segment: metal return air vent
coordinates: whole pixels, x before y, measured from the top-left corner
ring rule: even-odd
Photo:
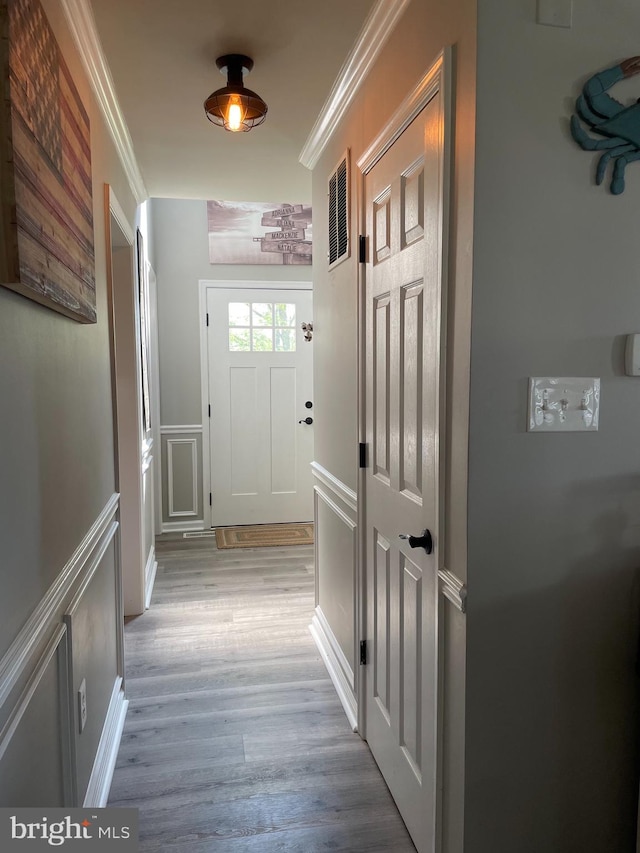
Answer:
[[[183,538],[198,538],[215,537],[215,529],[205,531],[199,531],[183,532]]]
[[[349,257],[350,251],[349,228],[349,190],[350,186],[349,173],[349,152],[347,151],[332,174],[329,179],[329,251],[328,255],[329,267]]]

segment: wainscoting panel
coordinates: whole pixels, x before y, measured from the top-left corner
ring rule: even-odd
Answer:
[[[172,425],[161,427],[162,449],[162,506],[163,531],[201,529],[204,523],[202,485],[202,425]]]
[[[115,558],[113,543],[109,543],[102,554],[98,553],[83,582],[63,616],[69,636],[71,671],[70,693],[73,712],[74,746],[78,796],[83,801],[88,786],[111,699],[114,682],[120,676],[115,638],[117,614]],[[86,725],[82,728],[80,719],[78,695],[82,683],[86,685],[87,709]]]
[[[68,699],[67,650],[67,633],[64,625],[59,625],[39,658],[35,661],[29,677],[0,733],[0,806],[6,807],[71,806],[75,800],[69,735],[70,711]]]
[[[353,729],[357,729],[358,646],[356,602],[357,556],[357,495],[333,475],[317,463],[313,463],[312,468],[315,480],[314,501],[316,582],[316,609],[310,630],[322,656]]]
[[[0,806],[70,806],[82,804],[91,776],[98,774],[104,785],[110,783],[109,767],[99,755],[115,681],[121,685],[123,672],[122,639],[123,622],[119,570],[119,495],[113,495],[53,584],[27,621],[0,662]],[[81,736],[79,730],[77,695],[79,682],[84,679],[87,685],[87,723]],[[121,708],[125,698],[120,687]]]

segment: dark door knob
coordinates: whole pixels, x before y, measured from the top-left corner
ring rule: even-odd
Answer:
[[[433,549],[433,542],[431,534],[429,530],[426,528],[421,536],[413,536],[406,534],[400,534],[400,538],[408,540],[410,548],[422,547],[427,554],[431,554]]]
[[[303,424],[311,425],[313,422],[313,418],[309,417],[299,420],[299,424]]]

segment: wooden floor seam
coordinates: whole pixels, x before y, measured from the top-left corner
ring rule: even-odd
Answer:
[[[157,538],[156,551],[159,566],[150,610],[125,625],[126,691],[130,703],[113,779],[108,806],[140,809],[140,850],[144,853],[317,853],[329,851],[361,853],[415,853],[415,849],[368,747],[351,729],[308,628],[313,615],[315,590],[312,546],[219,551],[211,538],[184,539],[175,533]]]

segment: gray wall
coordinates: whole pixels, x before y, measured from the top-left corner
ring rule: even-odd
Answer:
[[[136,207],[87,84],[57,0],[42,1],[91,120],[93,188],[98,323],[83,326],[0,286],[0,376],[2,472],[0,483],[0,586],[0,668],[5,662],[14,640],[85,537],[114,492],[114,462],[106,288],[105,233],[103,206],[103,184],[110,181],[131,222]],[[31,767],[29,756],[41,750],[37,775],[30,786],[22,776],[5,775],[6,766],[0,766],[3,805],[46,805],[60,799],[53,792],[61,777],[60,756],[40,742],[64,723],[51,717],[59,703],[54,657],[22,718],[15,742],[6,753],[8,760]],[[92,762],[117,671],[115,666],[117,625],[114,618],[115,588],[109,583],[87,599],[88,625],[102,625],[101,643],[108,654],[93,655],[91,638],[81,631],[80,643],[88,643],[83,673],[94,696],[91,723],[83,743],[81,783],[86,779],[86,767]],[[0,708],[0,726],[17,708],[19,686],[26,683],[43,650],[42,643],[24,658],[16,689]],[[44,643],[61,623],[62,611],[76,590],[68,588],[65,599],[44,627]],[[112,549],[103,561],[107,578],[115,572],[115,555]]]
[[[465,849],[469,853],[539,853],[545,851],[604,853],[635,851],[638,724],[637,683],[640,485],[638,447],[640,384],[623,375],[623,335],[640,330],[640,301],[637,211],[640,199],[640,170],[635,163],[627,169],[627,192],[616,198],[594,183],[595,156],[581,150],[569,137],[568,122],[576,95],[589,75],[639,51],[640,9],[630,0],[575,2],[573,29],[536,26],[532,1],[480,0],[479,9],[477,160],[470,430],[467,793]],[[602,381],[600,431],[588,434],[526,434],[527,377],[532,376],[600,376]],[[636,100],[640,87],[637,77],[625,90]]]
[[[248,281],[310,281],[312,274],[311,267],[298,266],[226,265],[213,265],[209,263],[208,249],[206,200],[153,199],[151,203],[152,261],[157,277],[158,331],[159,341],[161,424],[165,426],[202,425],[200,360],[199,280]],[[163,521],[170,522],[166,487],[167,475],[166,437],[163,437]],[[188,489],[193,472],[176,467],[174,474],[181,490]],[[194,437],[197,442],[198,459],[202,457],[202,433],[183,432],[180,437]],[[200,483],[198,517],[202,518],[202,496]],[[201,466],[197,473],[201,479]]]

